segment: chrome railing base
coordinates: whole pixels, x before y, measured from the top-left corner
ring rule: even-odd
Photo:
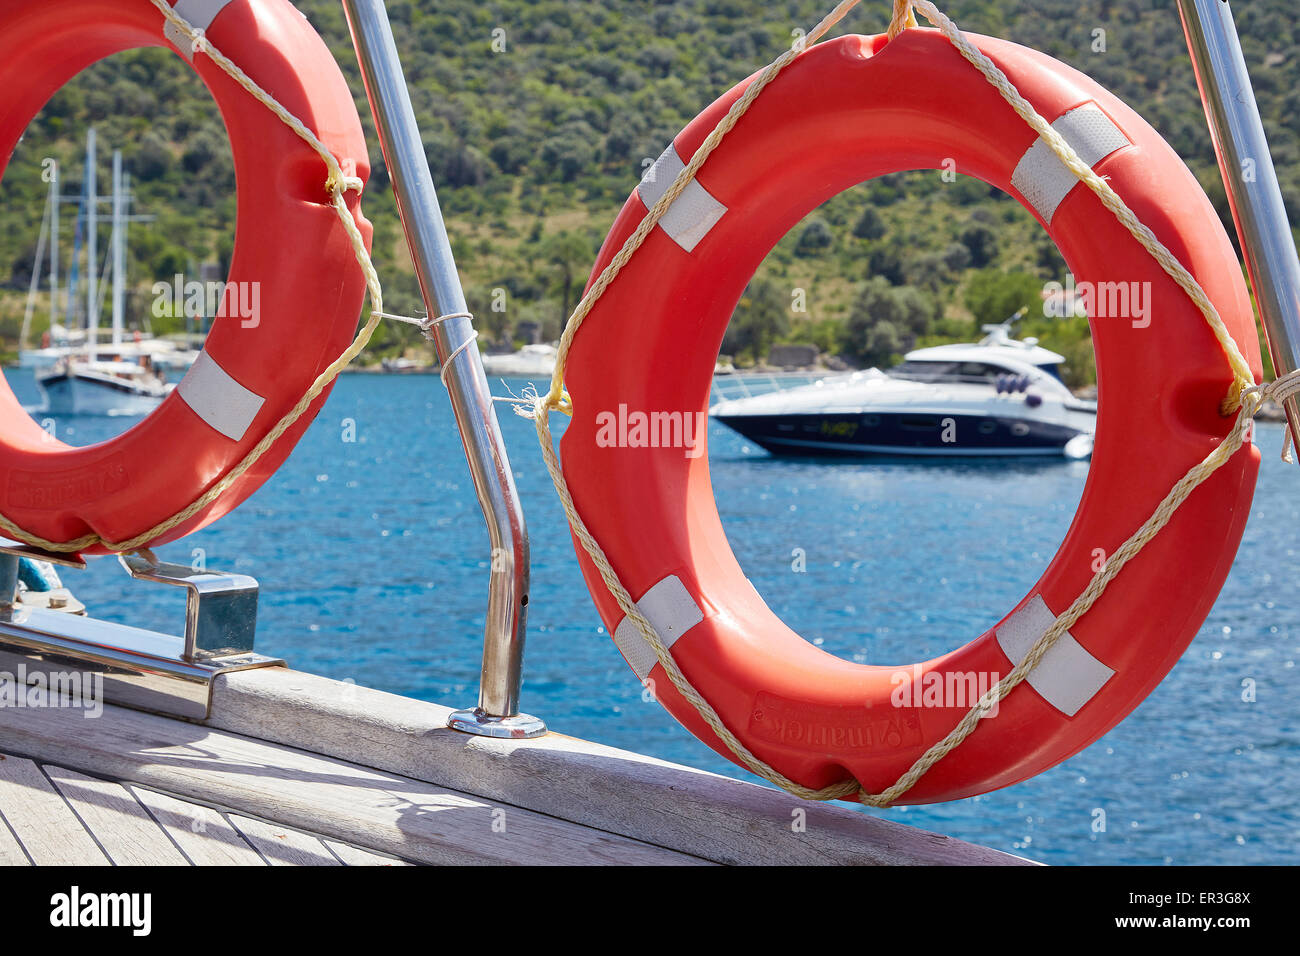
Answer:
[[[0,542],[0,679],[18,686],[9,693],[21,693],[25,701],[32,688],[46,688],[40,706],[66,706],[54,699],[56,692],[74,691],[83,710],[115,704],[191,720],[205,720],[209,715],[213,683],[221,674],[267,666],[283,666],[285,661],[253,651],[259,585],[250,576],[198,570],[166,563],[153,564],[136,554],[121,559],[133,578],[185,588],[187,595],[184,635],[167,634],[72,613],[25,606],[14,600],[19,559],[24,557],[84,570],[85,562],[78,556],[53,554],[8,542]]]
[[[454,712],[449,716],[447,724],[449,728],[466,733],[495,738],[528,739],[542,736],[548,732],[546,724],[540,719],[527,714],[518,714],[507,717],[491,716],[480,708]]]

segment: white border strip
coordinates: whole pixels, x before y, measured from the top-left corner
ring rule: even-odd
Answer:
[[[1011,183],[1039,213],[1049,225],[1059,205],[1080,181],[1040,137],[1022,156],[1012,176]],[[1117,150],[1132,143],[1096,104],[1088,103],[1068,111],[1050,125],[1065,138],[1084,162],[1091,167]]]
[[[1097,693],[1115,672],[1092,655],[1067,630],[1052,646],[1026,680],[1047,702],[1067,716],[1072,716]],[[1019,664],[1035,643],[1056,621],[1056,615],[1049,609],[1040,595],[1034,595],[1026,605],[997,627],[995,637],[1001,648],[1013,664]]]
[[[201,418],[215,430],[235,441],[241,440],[266,400],[240,384],[205,351],[201,351],[196,360],[177,387],[175,392]]]
[[[685,633],[704,620],[703,612],[679,579],[671,574],[652,586],[637,603],[637,607],[651,623],[663,643],[669,648]],[[640,680],[644,681],[658,662],[657,654],[643,638],[637,625],[625,616],[614,632],[614,640],[623,655]]]
[[[232,0],[177,0],[173,5],[174,11],[194,27],[206,32],[210,27],[217,16]],[[183,56],[192,61],[194,52],[191,41],[171,20],[164,20],[164,35],[177,49]]]
[[[691,252],[727,211],[727,207],[710,194],[698,181],[692,180],[672,204],[657,224],[685,251]],[[648,210],[663,196],[685,167],[672,143],[645,174],[638,187],[639,195]]]

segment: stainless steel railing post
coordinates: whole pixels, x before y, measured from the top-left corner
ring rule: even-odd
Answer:
[[[1228,0],[1178,0],[1179,10],[1224,183],[1277,376],[1300,369],[1300,262]],[[1295,444],[1300,448],[1300,402],[1294,396],[1284,404]]]
[[[449,724],[456,729],[489,736],[530,737],[546,732],[544,722],[518,711],[530,573],[528,543],[524,518],[478,350],[470,344],[474,333],[468,316],[435,323],[429,333],[446,371],[446,383],[479,503],[486,518],[492,550],[483,662],[478,707],[454,714]],[[428,315],[445,316],[468,311],[386,10],[382,0],[343,0],[382,151]]]

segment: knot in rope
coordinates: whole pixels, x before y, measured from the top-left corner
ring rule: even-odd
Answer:
[[[1292,397],[1300,393],[1300,369],[1285,374],[1268,383],[1242,387],[1238,400],[1240,405],[1249,409],[1252,416],[1266,403],[1271,401],[1280,406]]]
[[[562,387],[558,396],[549,390],[546,394],[539,393],[534,385],[528,384],[519,395],[511,391],[509,397],[493,396],[493,401],[511,405],[516,415],[533,421],[539,425],[546,426],[548,412],[558,411],[570,417],[573,413],[572,404],[567,389]]]
[[[346,175],[341,168],[332,170],[325,184],[326,191],[332,196],[339,197],[350,191],[363,192],[364,182],[360,177]]]
[[[558,411],[572,418],[573,410],[571,399],[566,387],[562,385],[557,389],[553,389],[543,396],[539,396],[535,404],[535,415],[544,415],[550,411]]]
[[[1300,394],[1300,369],[1285,374],[1270,382],[1259,385],[1245,385],[1239,381],[1235,384],[1241,386],[1236,397],[1236,403],[1241,415],[1249,419],[1256,417],[1266,403],[1272,402],[1283,408],[1287,400]],[[1285,428],[1285,435],[1280,457],[1284,462],[1293,463],[1292,449],[1293,443],[1292,432],[1288,421]]]
[[[1227,417],[1234,415],[1242,408],[1247,390],[1253,387],[1253,380],[1245,379],[1239,376],[1234,379],[1227,394],[1220,403],[1219,411],[1222,416]]]
[[[425,339],[431,342],[435,341],[433,331],[436,326],[455,319],[465,319],[471,322],[470,334],[457,346],[452,350],[445,360],[441,362],[440,378],[443,384],[447,385],[447,374],[456,358],[473,345],[479,337],[479,332],[472,325],[474,317],[473,313],[468,311],[459,311],[432,317],[428,316],[414,317],[377,311],[372,312],[373,317],[391,320],[418,327]]]

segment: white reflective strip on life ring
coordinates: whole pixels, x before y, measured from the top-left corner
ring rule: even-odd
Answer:
[[[710,194],[698,181],[692,180],[672,204],[657,225],[685,250],[690,253],[727,211],[727,207]],[[638,186],[638,193],[648,211],[665,194],[685,166],[674,147],[671,143],[646,174]]]
[[[1045,222],[1050,224],[1058,206],[1080,181],[1040,137],[1024,154],[1014,170],[1011,183],[1039,213]],[[1081,159],[1091,167],[1107,156],[1130,143],[1124,134],[1098,106],[1090,103],[1074,108],[1050,124],[1074,149]]]
[[[173,5],[174,11],[194,27],[201,30],[206,31],[218,15],[232,0],[177,0]],[[164,24],[164,36],[188,59],[193,60],[193,41],[169,19]]]
[[[1072,716],[1097,693],[1115,672],[1093,656],[1068,632],[1064,632],[1025,679],[1048,703],[1068,716]],[[1035,595],[1026,605],[997,627],[995,636],[1002,650],[1013,664],[1019,664],[1034,644],[1056,620],[1056,615],[1049,609],[1040,595]]]
[[[196,414],[215,430],[235,441],[241,440],[266,400],[240,384],[205,351],[200,351],[197,359],[176,388],[176,392]]]
[[[704,616],[699,606],[678,578],[670,575],[651,587],[637,603],[637,607],[651,623],[663,643],[670,649],[679,637],[703,620]],[[656,653],[644,639],[635,623],[625,616],[614,632],[614,640],[627,661],[639,678],[644,681],[658,661]]]

